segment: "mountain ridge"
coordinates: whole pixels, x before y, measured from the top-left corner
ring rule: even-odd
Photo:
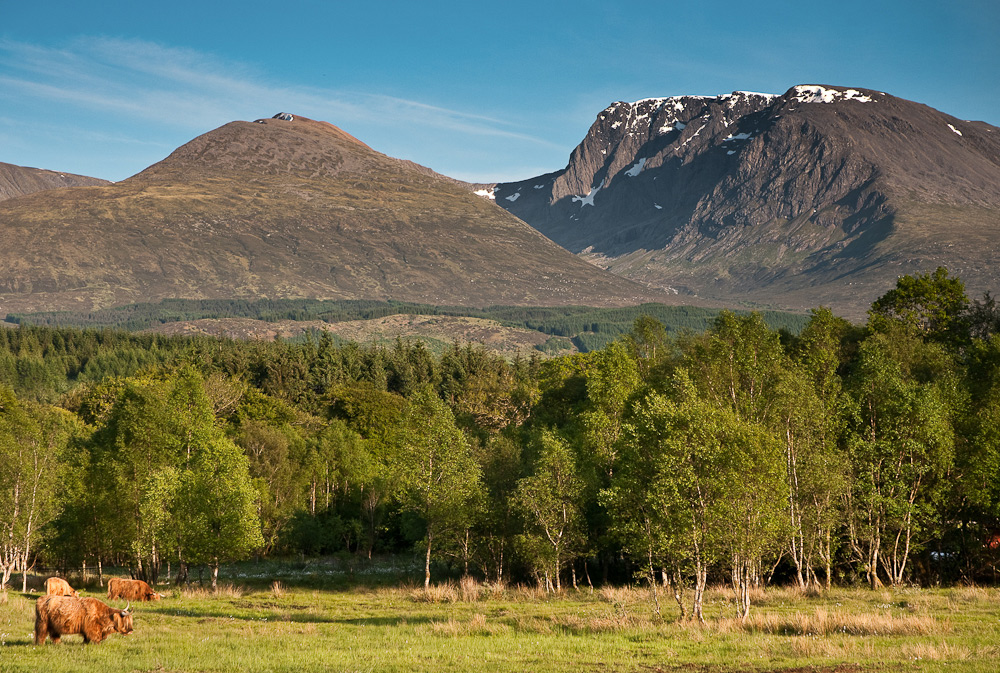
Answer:
[[[0,308],[0,313],[95,308],[172,298],[276,298],[383,299],[471,306],[498,304],[559,305],[588,301],[608,306],[671,299],[662,293],[610,274],[570,254],[500,208],[477,197],[458,183],[417,165],[378,153],[334,125],[280,112],[275,118],[232,122],[193,139],[161,161],[123,181],[111,185],[39,192],[0,203]]]
[[[79,186],[88,186],[110,184],[107,180],[69,173],[21,166],[0,162],[0,201],[25,195],[45,190]]]
[[[493,194],[496,202],[571,251],[624,276],[688,295],[734,303],[803,309],[823,303],[857,318],[900,274],[926,271],[942,264],[952,267],[978,292],[997,286],[995,246],[984,245],[1000,226],[1000,130],[981,122],[965,122],[923,105],[869,89],[799,84],[780,95],[739,92],[712,97],[682,96],[613,103],[602,111],[563,169],[521,182],[496,184]],[[927,221],[926,214],[934,209],[948,216],[937,228]],[[954,229],[958,240],[945,241],[947,229]]]

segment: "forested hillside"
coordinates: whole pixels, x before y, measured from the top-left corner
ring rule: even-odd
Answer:
[[[129,330],[162,330],[164,325],[203,319],[245,318],[269,322],[290,321],[336,323],[358,320],[373,320],[393,315],[407,315],[472,317],[496,321],[503,325],[521,327],[572,340],[573,345],[582,352],[598,349],[627,333],[636,318],[643,315],[653,317],[662,322],[669,333],[685,330],[705,331],[720,309],[650,303],[616,308],[598,308],[586,306],[534,307],[518,306],[495,306],[483,308],[455,307],[392,301],[356,300],[195,300],[171,299],[155,303],[140,303],[93,311],[78,312],[64,311],[7,315],[7,322],[24,325],[94,328],[117,328]],[[804,314],[773,311],[762,311],[765,321],[775,329],[784,328],[797,333],[808,319]]]
[[[337,346],[328,337],[302,343],[233,341],[31,326],[0,329],[0,558],[4,578],[36,562],[68,568],[116,564],[147,580],[183,579],[189,568],[259,555],[407,552],[418,549],[428,573],[470,573],[494,581],[535,581],[550,588],[637,576],[674,585],[683,609],[697,616],[708,579],[732,581],[746,611],[752,585],[772,580],[806,585],[931,583],[993,578],[1000,523],[1000,315],[991,297],[969,302],[961,281],[941,269],[925,276],[905,276],[873,305],[867,324],[857,327],[818,308],[798,335],[770,329],[759,314],[720,313],[705,332],[670,335],[657,319],[640,315],[623,338],[593,352],[558,358],[504,359],[475,346],[456,344],[440,357],[403,340],[390,347]]]

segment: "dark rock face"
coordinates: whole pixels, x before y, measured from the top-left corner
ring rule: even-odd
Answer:
[[[45,190],[67,187],[103,185],[110,183],[106,180],[78,175],[34,168],[23,167],[0,162],[0,200],[12,198]]]
[[[965,122],[916,103],[866,89],[804,85],[779,96],[741,92],[714,97],[680,97],[616,103],[601,112],[564,170],[521,182],[496,185],[496,202],[571,251],[627,277],[678,292],[733,302],[803,308],[824,304],[857,317],[903,273],[923,272],[942,263],[962,275],[973,292],[997,287],[998,246],[956,245],[956,238],[968,242],[989,239],[1000,227],[1000,129],[978,122]],[[929,211],[937,211],[937,224],[927,221]]]

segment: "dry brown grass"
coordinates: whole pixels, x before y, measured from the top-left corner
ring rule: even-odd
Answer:
[[[845,661],[870,660],[875,659],[880,653],[884,656],[884,649],[877,646],[873,641],[848,638],[824,638],[816,636],[805,638],[796,638],[777,641],[763,647],[773,656],[791,656],[797,658],[807,658]]]
[[[732,603],[736,603],[736,595],[732,587],[727,584],[720,584],[706,587],[703,601],[707,604],[715,602]],[[749,594],[752,605],[761,605],[779,596],[780,591],[782,595],[787,590],[784,588],[770,588],[766,589],[759,587],[750,587]]]
[[[823,588],[813,585],[802,587],[795,585],[769,587],[765,590],[757,589],[751,591],[752,602],[756,604],[770,604],[788,602],[795,602],[812,599],[822,598],[825,594]]]
[[[449,581],[444,583],[432,585],[426,588],[410,586],[406,590],[406,594],[416,602],[439,603],[454,603],[459,602],[470,603],[493,599],[497,600],[509,597],[509,591],[506,584],[498,582],[481,583],[473,577],[464,577],[458,582]],[[386,589],[381,592],[394,591],[391,589]]]
[[[460,598],[463,602],[475,602],[479,600],[483,592],[480,583],[474,578],[470,576],[465,576],[459,581],[458,590]]]
[[[637,602],[649,600],[650,593],[648,588],[641,588],[634,586],[611,586],[607,585],[600,588],[597,592],[599,598],[613,605],[617,605],[626,606]]]
[[[957,661],[970,659],[973,655],[973,651],[966,647],[949,643],[942,640],[938,642],[921,642],[903,645],[900,649],[907,659],[917,660],[948,661]]]
[[[544,588],[537,585],[518,585],[510,592],[513,600],[526,602],[543,600],[547,599],[550,595]]]
[[[1000,591],[996,588],[990,588],[971,585],[967,586],[956,587],[947,592],[947,598],[950,603],[957,604],[965,604],[989,601],[994,602],[1000,599]]]
[[[458,602],[460,595],[459,590],[453,582],[448,582],[440,584],[434,584],[416,589],[411,590],[410,596],[415,602],[438,603],[453,603]]]
[[[648,631],[658,628],[650,612],[635,612],[615,610],[606,614],[594,616],[572,615],[563,615],[552,620],[553,625],[578,634],[591,634],[614,633],[638,629]]]
[[[270,587],[273,597],[277,599],[284,597],[286,590],[284,586],[281,581],[276,580],[272,582]]]
[[[505,582],[501,581],[497,581],[495,582],[487,582],[482,585],[482,592],[485,598],[497,600],[506,598],[508,595],[509,588]]]
[[[180,597],[187,598],[196,598],[200,599],[209,598],[242,598],[247,592],[246,588],[241,585],[237,585],[229,583],[220,583],[214,591],[209,587],[189,585],[175,590],[175,594]]]
[[[431,631],[437,635],[456,637],[470,635],[496,635],[511,632],[511,627],[505,623],[489,620],[485,614],[476,613],[467,621],[462,621],[452,618],[445,621],[431,622]]]
[[[930,616],[909,614],[895,616],[888,613],[861,613],[818,608],[812,614],[797,612],[792,614],[754,613],[745,623],[736,619],[722,619],[712,623],[713,629],[723,632],[747,631],[783,635],[824,636],[833,634],[886,636],[891,635],[924,636],[950,631],[950,625],[946,622],[941,622]]]

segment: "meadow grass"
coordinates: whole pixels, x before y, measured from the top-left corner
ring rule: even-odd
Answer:
[[[513,587],[469,581],[440,583],[428,589],[409,583],[349,588],[315,588],[284,581],[227,583],[217,593],[204,588],[162,589],[168,596],[162,601],[135,605],[135,632],[130,636],[115,635],[99,645],[83,646],[79,636],[66,636],[62,645],[33,646],[32,635],[35,595],[11,591],[0,599],[0,671],[406,671],[681,671],[703,673],[750,671],[996,671],[1000,665],[1000,590],[979,588],[867,590],[838,588],[822,594],[774,587],[757,594],[751,618],[746,624],[737,620],[734,596],[725,588],[712,588],[705,598],[707,625],[679,621],[676,606],[661,598],[662,616],[655,616],[647,588],[619,587],[548,594],[533,587]],[[82,594],[101,597],[98,586]]]

